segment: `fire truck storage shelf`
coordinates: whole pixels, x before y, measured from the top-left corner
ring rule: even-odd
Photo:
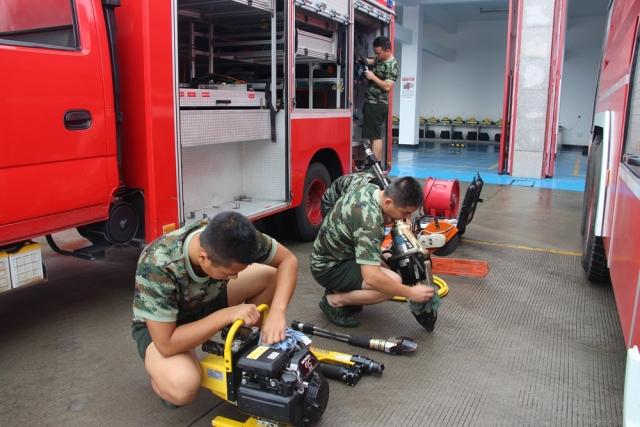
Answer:
[[[297,55],[326,60],[330,60],[335,61],[337,57],[337,45],[335,35],[331,38],[298,29],[297,34],[298,37],[297,42],[298,44]]]
[[[253,141],[266,142],[270,141],[271,130],[270,111],[266,109],[256,109],[254,110],[180,110],[181,145],[184,147],[235,142],[248,142]]]
[[[250,218],[259,215],[264,215],[268,212],[281,210],[287,206],[286,201],[279,200],[259,199],[244,198],[240,197],[234,200],[227,201],[215,206],[211,206],[207,208],[186,211],[185,224],[190,224],[199,221],[204,218],[211,218],[220,212],[233,210],[241,213]]]
[[[213,88],[195,89],[181,88],[179,93],[180,103],[180,107],[209,107],[213,108],[228,107],[239,107],[260,108],[265,106],[265,93],[246,89],[246,85],[218,85],[225,89]]]

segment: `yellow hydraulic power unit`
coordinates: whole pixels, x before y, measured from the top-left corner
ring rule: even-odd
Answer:
[[[321,371],[321,365],[308,346],[297,346],[289,350],[281,350],[259,344],[260,333],[259,329],[242,327],[242,320],[237,320],[228,330],[223,332],[224,344],[209,340],[203,344],[203,351],[210,354],[201,361],[202,377],[202,387],[209,389],[217,396],[237,406],[239,410],[251,416],[246,422],[242,423],[219,416],[212,421],[212,426],[229,427],[267,425],[287,425],[302,426],[320,419],[327,406],[329,397],[329,386]],[[262,304],[257,309],[266,314],[268,307]]]

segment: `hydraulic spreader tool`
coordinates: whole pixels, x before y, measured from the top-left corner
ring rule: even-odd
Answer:
[[[375,338],[371,337],[350,335],[331,331],[321,328],[310,323],[301,322],[294,320],[291,324],[292,328],[310,335],[314,335],[350,344],[356,346],[391,354],[398,355],[412,353],[417,349],[417,343],[411,338],[402,336],[386,338]]]

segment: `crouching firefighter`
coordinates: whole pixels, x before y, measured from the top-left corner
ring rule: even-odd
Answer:
[[[194,399],[201,383],[201,370],[194,349],[226,326],[239,319],[247,326],[256,325],[261,318],[256,305],[271,304],[270,314],[262,324],[262,341],[266,344],[278,343],[285,338],[286,310],[296,285],[297,259],[289,250],[270,237],[257,231],[247,218],[236,212],[221,212],[207,223],[192,224],[160,237],[143,250],[137,265],[133,306],[132,334],[154,390],[168,407],[187,404]]]
[[[429,281],[429,273],[421,250],[408,258],[418,263],[424,274],[410,280],[391,270],[394,266],[402,272],[400,260],[405,264],[407,257],[399,257],[399,250],[391,249],[389,264],[385,263],[381,245],[385,235],[385,225],[391,225],[398,230],[396,224],[409,217],[423,204],[423,192],[420,184],[413,177],[401,177],[390,183],[382,174],[377,163],[371,163],[372,169],[358,178],[350,179],[346,178],[335,183],[341,188],[330,188],[327,193],[336,200],[335,193],[339,193],[334,205],[328,210],[314,244],[310,258],[311,271],[316,281],[326,290],[319,304],[320,308],[334,324],[344,327],[357,327],[360,323],[354,315],[361,311],[363,305],[372,305],[400,296],[410,301],[412,312],[420,324],[429,331],[433,330],[436,317],[435,290]],[[382,190],[377,183],[382,183]]]

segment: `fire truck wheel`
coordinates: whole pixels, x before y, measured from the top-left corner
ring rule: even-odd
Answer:
[[[109,241],[115,244],[125,244],[131,241],[135,236],[139,226],[139,219],[135,208],[132,204],[125,201],[118,201],[111,206],[109,220],[108,218],[106,225],[106,234]]]
[[[583,215],[581,227],[583,234],[583,251],[581,262],[588,279],[593,282],[597,282],[610,283],[610,278],[603,241],[601,236],[595,236],[596,210],[596,206],[599,195],[600,178],[602,155],[601,137],[597,134],[593,140],[588,160],[587,179],[586,178],[583,206]]]
[[[320,205],[323,194],[329,187],[331,183],[331,178],[325,166],[321,163],[315,162],[310,165],[305,180],[303,198],[301,205],[295,208],[295,213],[298,233],[301,239],[305,241],[310,241],[314,239],[317,234],[323,219],[321,213]]]
[[[581,260],[584,271],[585,270],[588,280],[593,282],[610,283],[610,276],[606,258],[603,239],[599,236],[595,236],[594,227],[595,229],[595,220],[591,220],[586,231],[586,233],[583,239],[584,246]]]
[[[599,162],[601,162],[601,137],[597,134],[592,141],[593,148],[589,154],[587,164],[587,169],[585,183],[585,189],[583,199],[583,206],[580,232],[582,236],[584,236],[587,228],[587,224],[589,208],[594,201],[595,193],[599,184],[599,177],[595,175],[600,173],[599,168],[600,170]]]

